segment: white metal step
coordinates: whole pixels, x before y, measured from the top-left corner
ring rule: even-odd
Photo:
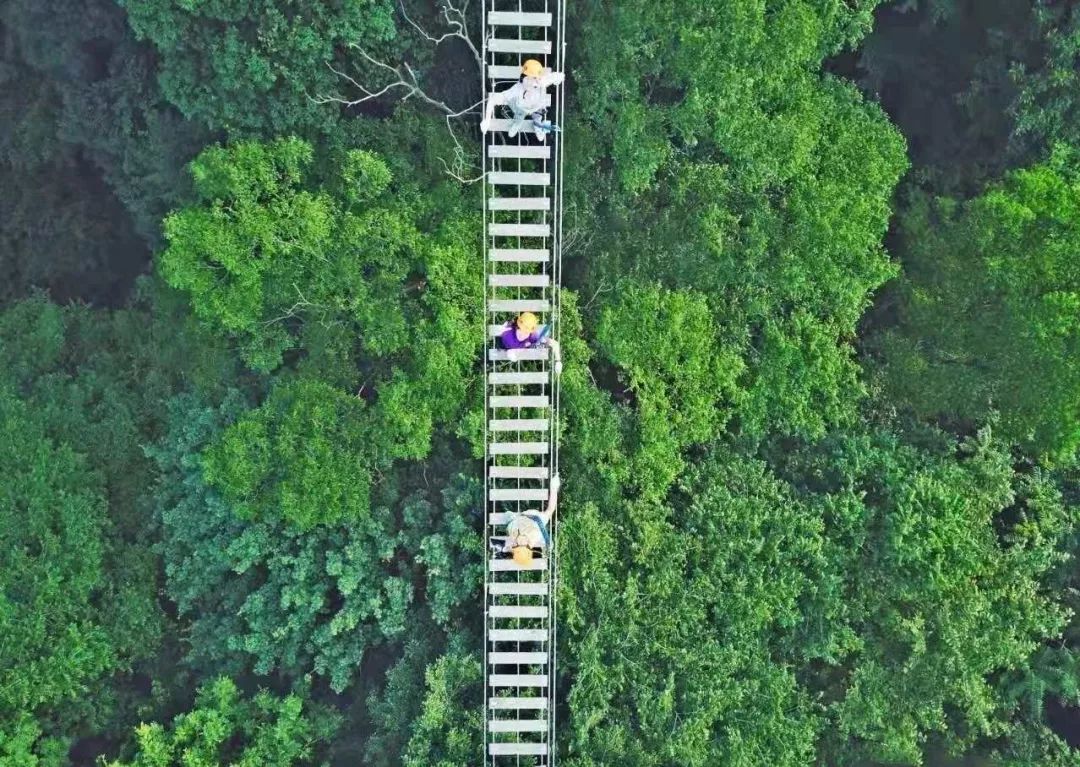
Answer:
[[[488,38],[486,47],[489,52],[500,53],[550,54],[552,49],[552,42],[546,40],[540,41],[500,38]]]
[[[545,455],[549,453],[549,442],[511,442],[509,443],[490,443],[488,446],[488,453],[493,456],[498,455]]]
[[[489,64],[487,67],[487,78],[497,80],[519,80],[522,75],[522,70],[521,66],[515,65],[493,65]]]
[[[489,250],[489,260],[496,262],[547,262],[550,258],[550,251],[547,249],[537,249],[533,248],[519,249],[493,248]]]
[[[522,571],[538,571],[547,569],[547,561],[545,558],[535,557],[529,566],[523,567],[509,558],[505,559],[489,559],[489,570],[493,572]]]
[[[548,408],[550,403],[549,397],[543,395],[535,396],[511,395],[509,396],[493,396],[489,397],[489,406],[493,408]],[[518,470],[518,467],[492,467],[493,469],[497,468],[510,470],[511,469]],[[500,476],[515,477],[524,475],[507,474]],[[531,469],[530,467],[529,471],[540,471],[540,469]],[[490,476],[497,476],[494,473]]]
[[[487,200],[488,211],[551,211],[551,199],[546,197],[492,197]]]
[[[487,676],[487,683],[489,687],[510,688],[543,688],[548,687],[550,678],[548,674],[493,674],[489,673]]]
[[[490,385],[508,385],[515,384],[519,385],[538,384],[544,384],[549,382],[550,378],[549,374],[545,372],[492,372],[488,374],[488,380]]]
[[[545,606],[494,605],[488,607],[488,615],[492,618],[513,618],[546,619],[549,615],[549,609]]]
[[[496,223],[490,223],[487,228],[488,236],[545,237],[550,236],[550,227],[545,224]]]
[[[543,665],[547,663],[549,655],[547,652],[489,652],[487,656],[489,665]]]
[[[550,173],[530,172],[502,171],[492,171],[487,174],[488,182],[493,185],[547,186],[551,184],[551,177]]]
[[[547,720],[543,719],[522,720],[520,719],[503,719],[499,720],[489,720],[489,732],[546,732],[549,726]]]
[[[488,593],[492,596],[542,596],[547,595],[549,586],[547,583],[500,582],[492,582],[488,584]]]
[[[496,432],[546,431],[549,427],[550,423],[548,419],[494,419],[489,421],[489,431]]]
[[[489,285],[493,287],[534,287],[545,288],[550,286],[551,280],[550,275],[544,274],[491,274],[489,277]]]
[[[494,628],[488,630],[488,639],[492,642],[547,642],[549,638],[547,629],[500,629]]]
[[[497,488],[488,490],[488,498],[490,502],[536,501],[547,501],[549,492],[545,489],[528,488],[530,489],[504,488]]]
[[[492,299],[488,301],[488,312],[508,312],[517,313],[528,311],[536,313],[545,313],[550,311],[550,302],[546,300],[534,299]]]
[[[488,157],[495,158],[549,159],[551,155],[551,147],[547,145],[511,144],[490,144],[488,148]]]
[[[515,361],[539,361],[547,359],[551,350],[546,346],[532,348],[515,350]],[[510,361],[509,351],[504,349],[489,349],[488,357],[490,361]]]
[[[506,11],[489,11],[486,16],[487,24],[493,26],[550,27],[552,23],[552,13],[537,13]]]
[[[488,466],[488,475],[490,479],[514,479],[547,480],[550,475],[550,469],[546,467],[502,466]]]
[[[494,710],[501,710],[522,709],[535,710],[546,709],[548,705],[547,697],[493,697],[488,699],[488,708]]]
[[[496,756],[533,755],[545,756],[548,752],[548,745],[545,743],[528,743],[524,742],[516,743],[499,743],[493,742],[488,744],[489,755]]]

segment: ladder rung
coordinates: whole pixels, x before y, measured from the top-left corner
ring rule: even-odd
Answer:
[[[544,629],[489,629],[488,634],[488,640],[491,642],[547,642],[549,638],[548,630]]]
[[[522,571],[538,571],[547,569],[547,560],[544,558],[534,558],[529,566],[524,567],[518,564],[511,559],[489,559],[489,570],[495,572]]]
[[[488,210],[495,211],[510,211],[529,210],[548,211],[552,208],[550,198],[544,197],[490,197],[487,201]]]
[[[549,407],[550,401],[548,396],[542,395],[533,396],[519,395],[511,395],[507,396],[493,396],[489,397],[489,407],[494,408],[545,408]],[[517,469],[520,467],[491,467],[502,469]],[[542,469],[535,469],[529,468],[528,471],[542,471]],[[504,476],[521,476],[508,474]],[[497,476],[493,474],[490,476]]]
[[[487,39],[486,47],[489,52],[500,53],[550,54],[552,49],[552,42],[545,40],[525,40],[506,38],[492,38]]]
[[[540,489],[532,488],[528,489],[506,488],[497,488],[488,490],[488,500],[494,502],[531,501],[547,501],[549,492],[545,489]]]
[[[488,374],[489,385],[531,384],[545,384],[549,382],[550,378],[549,374],[545,372],[492,372]]]
[[[493,65],[489,64],[487,67],[487,76],[489,79],[502,80],[519,80],[522,75],[522,70],[521,66],[515,65]]]
[[[488,674],[488,687],[547,687],[549,679],[548,674]]]
[[[545,606],[494,605],[488,606],[488,615],[492,618],[519,618],[546,619],[549,615],[549,609]]]
[[[543,756],[548,754],[548,747],[546,743],[529,743],[525,742],[515,743],[501,743],[493,742],[488,744],[489,755],[496,756],[531,755],[538,755]]]
[[[489,665],[542,665],[548,662],[548,652],[489,652],[487,656]]]
[[[540,146],[524,144],[491,144],[487,147],[488,157],[495,158],[549,159],[551,155],[551,147],[546,144]]]
[[[503,719],[499,720],[489,720],[489,732],[546,732],[548,728],[549,724],[546,719],[534,719],[530,720],[514,719]]]
[[[499,582],[492,582],[488,584],[488,593],[492,596],[543,596],[548,594],[549,585],[545,583]]]
[[[511,442],[509,443],[491,443],[487,446],[489,455],[545,455],[549,453],[549,442]]]
[[[488,312],[507,312],[518,313],[526,311],[545,313],[550,311],[550,301],[539,299],[490,299],[488,302]]]
[[[526,709],[533,710],[546,709],[548,705],[547,697],[493,697],[488,699],[488,708],[494,710]]]
[[[546,288],[551,284],[550,275],[544,274],[489,274],[489,285],[493,287],[535,287]]]
[[[504,26],[548,27],[552,25],[552,13],[502,11],[488,11],[486,21],[489,26],[499,25]]]
[[[547,262],[550,258],[550,251],[546,249],[527,248],[523,249],[491,248],[488,252],[490,260],[494,262]]]
[[[545,346],[541,347],[515,350],[515,357],[517,361],[540,361],[548,358],[550,349]],[[489,354],[488,356],[490,361],[509,361],[509,354],[508,350],[502,349],[488,349]]]
[[[550,226],[543,224],[491,223],[487,228],[488,236],[525,237],[550,237]]]
[[[495,432],[546,431],[549,427],[550,423],[548,419],[493,419],[489,421],[489,431]]]
[[[546,186],[551,184],[551,177],[550,173],[530,172],[504,171],[492,171],[487,174],[488,182],[494,185]]]
[[[502,466],[489,466],[488,471],[489,478],[494,479],[520,479],[547,480],[550,475],[550,469],[546,467]]]

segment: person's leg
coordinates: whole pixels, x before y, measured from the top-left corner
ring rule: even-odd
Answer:
[[[536,112],[529,116],[534,126],[534,133],[537,139],[543,143],[546,139],[546,131],[542,126],[544,119],[542,112]]]
[[[525,124],[527,116],[524,112],[516,109],[512,109],[512,122],[508,129],[507,134],[509,138],[515,137]]]

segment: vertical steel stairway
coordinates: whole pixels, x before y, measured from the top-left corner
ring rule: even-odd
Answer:
[[[509,560],[493,558],[486,546],[489,535],[502,535],[509,513],[544,508],[550,478],[558,466],[558,386],[547,347],[520,351],[517,362],[510,362],[496,339],[505,323],[523,311],[532,311],[557,334],[561,229],[561,140],[556,133],[539,143],[530,126],[511,139],[506,133],[511,121],[498,114],[485,138],[485,301],[489,327],[485,370],[486,454],[485,508],[487,517],[485,544],[489,559],[485,581],[485,764],[495,767],[549,767],[555,763],[555,554],[553,545],[525,571]],[[506,89],[519,79],[522,62],[532,57],[557,71],[563,71],[563,10],[558,0],[484,0],[484,93]],[[561,123],[564,85],[549,90],[549,120]],[[554,542],[555,519],[550,527]]]

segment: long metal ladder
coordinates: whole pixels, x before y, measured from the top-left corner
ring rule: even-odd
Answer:
[[[523,311],[532,311],[557,334],[561,231],[561,140],[556,132],[539,142],[529,124],[515,138],[507,135],[510,121],[498,113],[485,139],[485,307],[488,320],[487,360],[485,367],[485,471],[486,549],[484,665],[486,674],[484,759],[492,767],[550,767],[555,761],[556,582],[555,519],[550,527],[552,543],[527,571],[508,559],[494,557],[487,546],[490,535],[502,535],[509,513],[541,508],[547,503],[549,482],[558,465],[558,384],[547,347],[519,351],[518,361],[509,362],[497,339],[507,323]],[[489,93],[508,88],[519,78],[523,61],[533,58],[557,71],[563,71],[564,49],[562,38],[564,11],[559,0],[484,0],[485,105]],[[557,124],[561,121],[564,85],[550,90],[548,118]]]

